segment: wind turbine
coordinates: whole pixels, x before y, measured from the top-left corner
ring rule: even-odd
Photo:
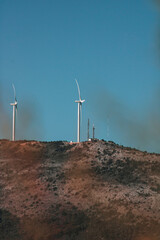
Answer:
[[[77,129],[77,142],[80,142],[80,121],[82,114],[81,116],[82,112],[82,103],[86,100],[82,100],[80,94],[80,89],[78,83],[79,82],[75,79],[77,85],[79,97],[79,100],[74,101],[77,103],[78,103],[78,114]]]
[[[15,125],[16,119],[17,107],[18,103],[16,97],[16,93],[14,85],[12,84],[13,89],[14,93],[14,103],[10,103],[11,106],[13,106],[13,113],[12,128],[12,141],[15,141]]]

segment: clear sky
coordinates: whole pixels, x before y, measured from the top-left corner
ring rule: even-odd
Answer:
[[[8,123],[8,131],[1,128],[0,137],[10,138],[11,130],[12,109],[9,103],[13,101],[13,94],[12,83],[15,84],[18,102],[17,139],[34,139],[48,141],[62,140],[75,141],[77,132],[77,104],[73,102],[78,99],[78,93],[74,78],[77,78],[80,86],[82,98],[86,100],[83,106],[82,126],[81,130],[82,140],[86,140],[87,134],[87,119],[90,118],[90,123],[95,125],[96,138],[110,140],[123,145],[135,147],[150,151],[160,151],[160,147],[155,144],[160,138],[154,136],[153,132],[160,133],[160,126],[155,127],[148,137],[148,130],[152,124],[150,120],[155,94],[160,85],[160,72],[158,43],[159,17],[159,12],[152,0],[53,0],[0,0],[0,76],[1,112],[6,116],[5,127]],[[147,140],[140,142],[138,134],[144,126],[144,130],[141,135],[145,138],[145,131]],[[155,103],[155,113],[159,118],[160,111]],[[128,121],[135,122],[130,124],[128,130]],[[0,124],[2,125],[2,118]]]

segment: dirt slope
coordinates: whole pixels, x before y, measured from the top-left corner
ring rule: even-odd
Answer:
[[[0,140],[0,240],[54,240],[58,239],[63,240],[130,240],[160,240],[160,155],[156,154],[151,154],[134,149],[122,147],[110,142],[101,141],[85,142],[78,144],[70,144],[66,142],[48,142],[20,141],[12,142],[5,140]]]

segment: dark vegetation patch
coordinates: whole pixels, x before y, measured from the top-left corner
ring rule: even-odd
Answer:
[[[0,187],[0,198],[1,198],[3,194],[2,193],[3,188],[1,184]]]
[[[57,154],[66,153],[67,150],[70,150],[74,145],[75,147],[75,144],[71,144],[73,145],[66,143],[68,142],[59,141],[56,141],[52,142],[46,142],[45,144],[45,148],[46,150],[51,149],[53,150],[54,154],[59,153]],[[46,151],[46,155],[48,152],[49,151]]]
[[[160,193],[160,184],[157,183],[155,184],[152,186],[151,185],[151,190],[157,193]]]
[[[39,170],[39,176],[41,180],[47,184],[48,191],[49,190],[54,191],[54,192],[58,190],[58,188],[57,184],[60,183],[65,183],[65,175],[63,169],[63,165],[68,159],[68,154],[67,150],[68,150],[74,146],[65,143],[61,141],[57,141],[59,142],[52,142],[46,143],[44,152],[43,153],[43,162],[40,169]]]
[[[121,145],[117,148],[115,143],[111,142],[106,142],[106,146],[107,146],[101,153],[99,149],[98,148],[96,157],[99,161],[92,162],[92,166],[97,174],[102,176],[104,180],[108,180],[110,179],[115,180],[120,183],[125,185],[130,184],[137,184],[141,183],[144,184],[148,183],[153,190],[157,192],[159,192],[159,185],[155,178],[154,182],[150,177],[151,176],[159,176],[160,174],[160,162],[155,161],[141,160],[137,160],[136,157],[136,153],[141,151],[139,151],[135,149],[126,148],[122,147],[126,150],[130,150],[130,154],[134,154],[134,158],[130,157],[125,157],[118,159],[116,155],[119,151],[119,148],[122,149]],[[145,151],[143,156],[142,154],[142,157],[147,154]],[[152,154],[148,154],[151,155],[152,158]]]
[[[20,239],[19,232],[19,221],[17,217],[11,214],[11,213],[6,210],[2,209],[0,209],[0,240],[18,240]]]
[[[133,159],[129,158],[117,159],[117,160],[110,158],[108,159],[104,158],[100,158],[100,162],[99,164],[95,164],[94,169],[96,173],[100,175],[105,179],[111,179],[118,181],[119,183],[127,185],[127,184],[134,183],[146,183],[146,168],[148,168],[149,164],[150,163],[140,161],[136,161]]]
[[[151,171],[151,173],[156,174],[154,175],[160,176],[160,160],[159,162],[155,162],[153,161],[151,165],[151,169],[150,167]]]
[[[103,152],[104,155],[112,156],[116,151],[115,149],[104,149]],[[99,152],[98,151],[98,153],[99,153]]]
[[[107,240],[134,240],[138,238],[139,237],[143,237],[141,238],[145,239],[145,237],[150,237],[155,240],[159,240],[160,232],[160,224],[152,219],[153,220],[141,217],[137,217],[131,212],[133,211],[128,211],[126,215],[120,215],[117,211],[115,207],[115,209],[111,206],[109,206],[107,212],[105,209],[105,211],[95,208],[97,207],[93,207],[90,211],[90,218],[88,224],[88,226],[85,232],[81,232],[76,240],[91,240],[89,239],[96,240],[102,239]]]
[[[23,219],[22,228],[23,232],[22,233],[22,240],[36,239],[39,240],[43,239],[48,240],[64,240],[62,239],[69,240],[75,240],[80,232],[84,232],[87,227],[88,219],[88,218],[83,211],[79,211],[77,208],[70,204],[66,205],[57,204],[57,205],[52,206],[48,209],[48,213],[46,213],[45,219],[41,218],[37,219],[36,218],[30,219]]]

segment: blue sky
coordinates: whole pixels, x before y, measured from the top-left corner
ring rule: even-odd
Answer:
[[[125,114],[131,115],[144,121],[144,116],[154,97],[155,91],[159,88],[160,76],[158,46],[159,13],[152,0],[114,0],[46,0],[0,0],[0,83],[3,106],[10,123],[12,116],[12,110],[9,104],[13,99],[12,82],[16,86],[18,102],[17,138],[23,138],[49,141],[62,140],[75,141],[77,128],[77,104],[73,102],[79,98],[74,78],[78,78],[82,96],[86,101],[83,105],[82,127],[81,132],[82,140],[86,140],[87,132],[87,119],[90,118],[91,124],[95,124],[97,138],[111,140],[123,145],[141,148],[150,151],[158,151],[153,142],[149,142],[145,145],[138,145],[136,140],[125,136],[124,132],[107,113],[108,99],[104,97],[108,94],[125,108]],[[5,138],[10,138],[11,124],[8,125],[9,131],[0,135]],[[107,117],[100,113],[101,109],[106,111]],[[22,123],[25,118],[29,119],[27,123]],[[25,108],[28,115],[25,116]],[[104,98],[100,101],[102,94]]]

